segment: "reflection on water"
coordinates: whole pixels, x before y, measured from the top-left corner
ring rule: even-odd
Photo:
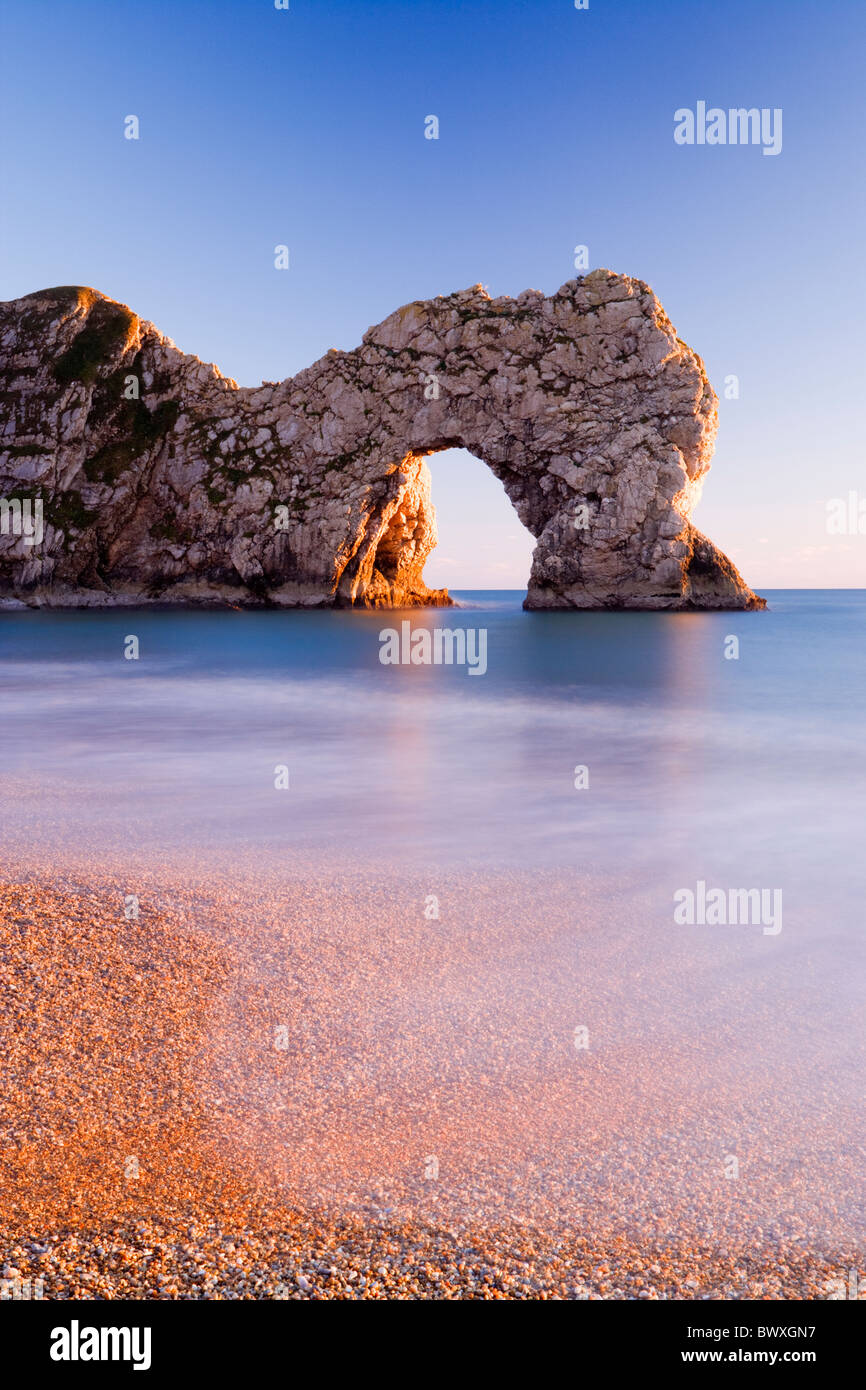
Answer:
[[[411,625],[487,627],[488,672],[471,678],[465,667],[380,665],[378,632],[405,616],[371,613],[48,613],[3,615],[1,626],[3,830],[12,841],[21,827],[86,844],[97,854],[124,845],[158,854],[189,844],[204,849],[266,848],[284,854],[339,846],[341,855],[436,861],[633,869],[675,860],[724,875],[829,874],[831,891],[858,856],[859,810],[864,789],[863,690],[865,604],[860,593],[778,595],[770,612],[757,614],[523,613],[519,594],[465,595],[463,610],[412,612]],[[140,661],[123,660],[124,638],[133,631],[140,639]],[[290,767],[289,792],[274,791],[274,767]],[[723,657],[728,634],[740,637],[740,660]],[[589,767],[589,789],[574,790],[574,767]]]

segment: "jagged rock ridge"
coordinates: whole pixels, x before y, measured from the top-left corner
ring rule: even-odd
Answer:
[[[601,270],[566,284],[550,298],[534,290],[492,300],[481,287],[404,306],[365,334],[359,349],[330,353],[292,379],[246,389],[177,347],[151,324],[92,289],[63,286],[0,305],[0,602],[3,606],[173,603],[394,606],[449,603],[447,591],[427,589],[422,568],[437,539],[426,454],[460,445],[485,462],[502,482],[521,520],[537,539],[526,603],[531,608],[747,608],[763,606],[732,565],[688,520],[709,465],[717,424],[717,401],[700,360],[679,338],[652,291],[640,281]],[[39,544],[15,531],[14,500],[42,505],[45,529]]]

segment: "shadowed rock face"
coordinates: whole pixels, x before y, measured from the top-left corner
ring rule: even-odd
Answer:
[[[43,291],[0,306],[0,499],[0,562],[0,602],[3,606],[174,603],[398,606],[449,603],[447,591],[426,588],[422,568],[438,539],[425,454],[460,445],[485,462],[502,482],[521,520],[537,539],[526,603],[530,608],[762,608],[731,563],[688,520],[709,465],[717,424],[717,402],[700,359],[680,341],[655,296],[643,282],[601,270],[566,284],[550,299],[535,291],[492,300],[480,287],[405,306],[368,332],[354,352],[333,351],[292,379],[243,390],[214,367],[181,352],[151,324],[93,290],[71,287]],[[18,533],[15,499],[44,516],[42,542]]]

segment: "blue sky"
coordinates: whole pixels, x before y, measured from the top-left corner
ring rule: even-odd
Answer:
[[[590,261],[650,282],[685,340],[703,356],[720,397],[726,375],[739,376],[740,399],[723,401],[716,459],[695,519],[758,587],[862,585],[866,574],[866,536],[827,536],[826,501],[866,486],[859,418],[863,387],[864,112],[861,97],[866,11],[859,0],[595,0],[582,12],[569,0],[293,0],[287,13],[268,0],[104,0],[71,4],[2,0],[0,45],[3,299],[59,282],[91,284],[151,319],[178,343],[248,385],[292,374],[333,346],[348,349],[399,303],[483,282],[493,294],[555,289],[574,274],[573,247],[586,243]],[[529,550],[501,489],[479,462],[460,456],[432,460],[442,542],[427,577],[454,585],[522,585]],[[677,146],[673,112],[700,100],[716,105],[783,108],[783,149],[775,158],[754,147]],[[291,270],[274,270],[273,247],[290,246]],[[140,117],[141,140],[123,139],[124,116]],[[424,117],[439,116],[440,139],[424,139]]]

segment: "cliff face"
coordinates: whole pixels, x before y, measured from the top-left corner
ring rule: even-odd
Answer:
[[[354,352],[332,352],[294,378],[248,390],[187,354],[125,307],[89,289],[66,287],[38,292],[0,307],[0,606],[162,603],[394,606],[449,603],[447,591],[426,588],[422,568],[437,539],[425,454],[459,445],[471,451],[500,478],[522,522],[537,538],[526,604],[534,608],[742,608],[763,606],[730,563],[688,520],[709,465],[717,423],[716,399],[699,358],[681,342],[652,292],[639,280],[597,270],[547,298],[537,291],[492,300],[480,287],[403,307],[369,332]]]

